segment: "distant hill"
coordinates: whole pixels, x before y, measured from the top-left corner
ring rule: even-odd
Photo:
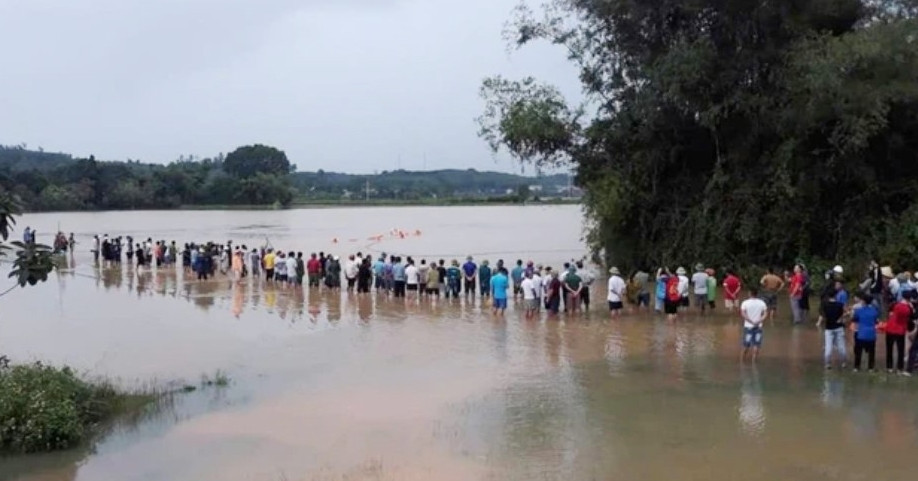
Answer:
[[[404,170],[384,171],[378,174],[351,174],[320,171],[314,172],[296,172],[292,174],[293,184],[304,198],[327,198],[331,197],[364,198],[368,191],[371,198],[395,199],[502,196],[519,192],[521,187],[527,189],[531,195],[557,196],[568,188],[568,175],[560,174],[534,177],[487,171],[447,169],[428,171],[408,171]]]

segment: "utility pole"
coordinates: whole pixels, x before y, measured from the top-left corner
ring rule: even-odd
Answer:
[[[365,194],[365,198],[368,203],[369,200],[370,190],[370,186],[369,179],[366,180]]]

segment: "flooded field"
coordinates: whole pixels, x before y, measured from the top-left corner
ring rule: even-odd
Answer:
[[[142,480],[146,481],[305,480],[882,480],[909,479],[918,442],[918,380],[822,371],[821,333],[811,326],[792,328],[782,319],[767,327],[759,365],[739,366],[740,323],[730,316],[689,317],[673,325],[653,316],[633,315],[611,322],[604,308],[604,281],[596,282],[593,311],[579,317],[526,321],[512,303],[505,319],[493,318],[481,302],[402,302],[380,296],[283,289],[260,283],[235,284],[224,278],[199,283],[179,270],[99,269],[88,252],[92,234],[129,235],[187,242],[212,240],[259,245],[266,239],[283,250],[400,253],[422,258],[532,259],[552,266],[584,254],[579,207],[520,207],[332,209],[259,212],[149,212],[26,215],[19,225],[37,228],[40,242],[58,229],[75,233],[79,244],[70,268],[39,287],[14,292],[0,300],[0,351],[17,361],[39,360],[68,364],[90,374],[113,378],[126,387],[193,384],[222,370],[231,384],[183,394],[115,427],[91,447],[44,456],[0,458],[0,480]],[[403,238],[387,235],[395,228],[418,234]]]

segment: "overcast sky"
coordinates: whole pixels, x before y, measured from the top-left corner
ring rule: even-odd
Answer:
[[[500,33],[518,0],[0,0],[0,144],[20,144],[109,160],[129,158],[164,163],[183,155],[211,156],[251,142],[281,147],[301,170],[365,172],[398,168],[410,169],[459,167],[519,172],[519,167],[505,156],[495,158],[478,136],[474,119],[483,109],[477,92],[482,78],[496,73],[515,78],[531,75],[553,82],[573,96],[579,92],[575,71],[559,49],[544,44],[509,53]]]

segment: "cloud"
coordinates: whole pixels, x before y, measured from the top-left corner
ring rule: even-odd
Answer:
[[[507,56],[500,31],[516,0],[213,0],[82,0],[78,2],[31,0],[27,2],[0,2],[0,54],[5,68],[0,80],[0,143],[27,143],[102,158],[135,158],[166,163],[183,154],[210,155],[247,143],[262,142],[282,147],[301,168],[368,172],[401,166],[408,168],[460,167],[495,168],[494,160],[477,136],[473,119],[482,109],[477,93],[481,78],[493,74],[546,76],[576,93],[576,74],[563,58],[563,52],[541,49]],[[506,171],[517,167],[505,161],[496,166]]]

